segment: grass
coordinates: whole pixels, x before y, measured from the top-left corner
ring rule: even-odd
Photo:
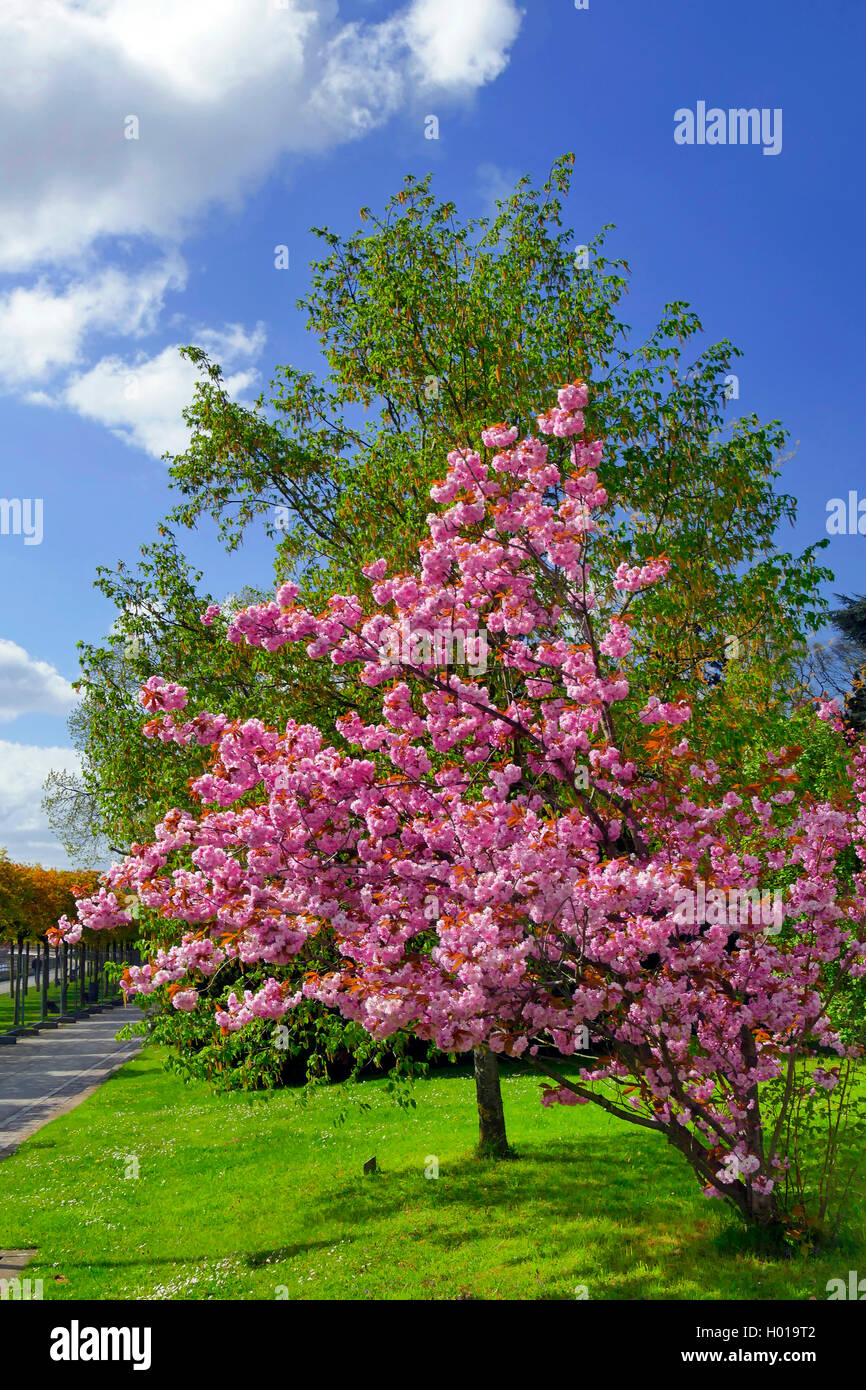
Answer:
[[[23,1021],[26,1026],[38,1023],[41,1018],[41,989],[31,981],[28,991],[24,999]],[[0,993],[0,1032],[14,1027],[14,1007],[12,995],[8,993]],[[80,983],[71,981],[67,986],[67,1010],[70,1012],[80,1007]],[[59,985],[55,985],[52,980],[48,989],[48,1000],[59,1007],[61,990]],[[48,1017],[57,1019],[59,1015],[49,1013]]]
[[[39,1023],[41,1016],[41,988],[31,981],[29,988],[24,1000],[24,1023],[29,1024]],[[0,1031],[13,1027],[14,1013],[13,996],[9,993],[0,993]],[[48,991],[48,999],[59,1006],[60,998],[60,988],[51,981]],[[73,1001],[71,988],[67,988],[67,1008],[76,1007]]]
[[[271,1095],[213,1094],[203,1082],[186,1083],[163,1069],[163,1050],[150,1047],[122,1069],[84,1104],[41,1130],[0,1166],[0,1248],[39,1248],[27,1275],[43,1279],[45,1299],[574,1299],[584,1285],[590,1299],[825,1299],[827,1281],[863,1264],[863,1246],[850,1242],[828,1255],[771,1261],[758,1255],[732,1217],[701,1195],[682,1161],[657,1136],[617,1122],[593,1108],[540,1107],[537,1078],[506,1072],[502,1089],[516,1161],[479,1161],[474,1155],[476,1120],[473,1084],[467,1071],[435,1073],[416,1088],[417,1109],[398,1110],[381,1080],[319,1089],[306,1105],[289,1089]],[[364,1176],[363,1162],[376,1154],[379,1172]],[[436,1156],[439,1178],[426,1177]],[[360,1095],[371,1109],[359,1113]]]

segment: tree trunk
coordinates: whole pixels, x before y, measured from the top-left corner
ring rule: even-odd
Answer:
[[[474,1051],[474,1064],[479,1125],[479,1151],[483,1156],[496,1157],[506,1157],[510,1152],[507,1139],[497,1056],[486,1047],[476,1047]]]
[[[23,935],[19,934],[17,945],[16,977],[14,1009],[14,1022],[17,1027],[23,1023],[24,1000],[22,990],[23,946]]]
[[[39,977],[41,992],[41,1004],[40,1013],[42,1022],[46,1022],[48,1015],[48,992],[50,965],[49,947],[47,940],[38,945],[37,950],[41,950],[41,967]]]
[[[758,1193],[750,1189],[748,1195],[748,1216],[753,1223],[763,1227],[771,1228],[781,1225],[780,1215],[775,1193]]]

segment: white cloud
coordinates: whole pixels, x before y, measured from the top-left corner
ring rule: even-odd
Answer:
[[[63,770],[80,773],[80,757],[72,748],[43,748],[0,740],[0,847],[5,847],[14,862],[39,862],[48,867],[66,867],[68,862],[65,852],[53,836],[41,806],[43,782],[51,770]]]
[[[179,414],[188,403],[197,374],[170,346],[154,353],[104,355],[94,365],[90,337],[96,334],[136,338],[155,331],[167,292],[184,288],[187,270],[176,247],[196,217],[216,202],[235,203],[288,155],[312,154],[356,138],[433,96],[463,98],[502,72],[522,17],[513,0],[408,0],[381,20],[346,23],[333,0],[193,0],[0,0],[0,119],[4,132],[4,177],[0,185],[0,272],[28,273],[29,279],[0,294],[0,386],[40,406],[66,405],[156,456],[184,449],[188,436]],[[257,379],[251,365],[260,347],[244,341],[245,329],[224,329],[193,335],[231,370],[228,354],[237,360],[228,390],[242,393]],[[123,238],[125,258],[140,252],[143,268],[136,273],[105,264],[106,238]],[[128,117],[136,117],[139,139],[124,138]]]
[[[0,722],[9,722],[22,715],[34,713],[66,714],[75,702],[75,694],[70,683],[49,663],[32,658],[25,649],[8,639],[0,639]],[[4,768],[0,783],[6,774]]]
[[[78,279],[55,292],[43,276],[33,287],[18,287],[0,297],[0,382],[11,387],[40,380],[56,371],[70,368],[80,361],[87,334],[98,331],[135,337],[154,330],[167,290],[181,289],[186,281],[185,267],[177,256],[171,256],[135,276],[110,267],[88,279]],[[32,392],[29,399],[39,400],[38,393]]]
[[[180,413],[190,403],[199,374],[191,363],[180,357],[176,344],[151,357],[141,357],[125,360],[118,356],[103,357],[92,369],[75,377],[62,391],[61,402],[85,417],[103,424],[125,442],[139,447],[158,458],[167,452],[175,454],[185,450],[190,435]],[[193,336],[226,370],[224,385],[231,397],[241,397],[258,379],[253,365],[263,349],[265,338],[264,325],[259,324],[251,334],[239,325],[227,325],[222,331],[201,329]]]
[[[232,201],[265,176],[282,156],[326,150],[384,123],[422,89],[461,98],[502,72],[522,18],[514,0],[411,0],[380,22],[344,23],[336,0],[288,0],[283,10],[272,0],[4,0],[0,22],[0,122],[4,131],[4,178],[0,187],[0,270],[22,270],[80,255],[105,235],[142,235],[176,242],[196,214],[215,201]],[[126,117],[138,117],[139,139],[125,139]]]
[[[508,51],[515,40],[521,23],[522,13],[511,0],[415,0],[406,17],[406,35],[420,74],[427,85],[455,89],[474,89],[497,78],[507,65]]]

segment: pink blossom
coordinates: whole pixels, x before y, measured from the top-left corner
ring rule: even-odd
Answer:
[[[189,988],[178,992],[174,994],[171,1001],[174,1008],[179,1011],[188,1012],[192,1011],[197,1005],[199,996],[197,990],[193,988]]]

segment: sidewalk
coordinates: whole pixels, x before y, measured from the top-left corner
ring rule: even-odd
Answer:
[[[32,1037],[20,1037],[15,1045],[0,1049],[0,1160],[13,1151],[23,1140],[50,1121],[76,1106],[90,1094],[110,1075],[140,1050],[141,1038],[119,1043],[114,1037],[119,1028],[144,1016],[138,1008],[128,1007],[114,1009]]]

